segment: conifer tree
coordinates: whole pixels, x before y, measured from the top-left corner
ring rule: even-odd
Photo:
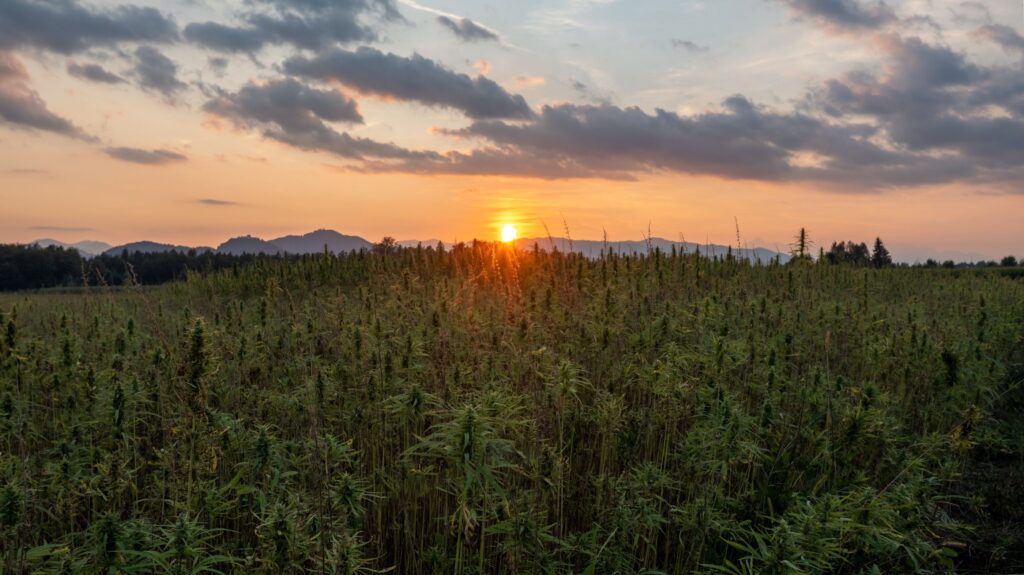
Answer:
[[[893,262],[891,255],[880,238],[876,238],[873,251],[871,257],[871,263],[873,267],[878,268],[891,266]]]

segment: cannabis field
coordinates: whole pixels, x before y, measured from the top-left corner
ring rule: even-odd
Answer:
[[[271,258],[161,286],[0,295],[0,567],[3,573],[408,573],[412,574],[869,573],[1014,572],[1024,565],[1024,280],[979,270],[869,269],[807,262],[754,266],[729,258],[715,262],[694,254],[609,255],[595,260],[481,244],[447,252],[413,249],[284,260]]]

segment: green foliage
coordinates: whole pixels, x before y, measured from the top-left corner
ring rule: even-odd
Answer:
[[[1024,421],[1024,283],[1004,271],[892,268],[880,257],[871,267],[811,265],[806,232],[793,245],[800,265],[751,266],[739,259],[654,251],[641,257],[607,254],[598,260],[479,243],[447,252],[433,248],[403,249],[386,241],[372,252],[287,259],[264,258],[149,289],[99,289],[0,296],[0,573],[345,573],[477,574],[892,573],[1011,572],[1024,566]]]

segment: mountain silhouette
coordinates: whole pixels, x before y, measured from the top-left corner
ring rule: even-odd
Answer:
[[[54,246],[77,250],[83,257],[93,257],[103,253],[111,248],[110,244],[104,242],[88,240],[72,243],[68,243],[48,238],[31,241],[28,245],[36,245],[43,248]]]
[[[282,251],[289,254],[306,254],[323,253],[325,248],[332,253],[337,253],[357,251],[364,249],[371,249],[374,244],[360,237],[345,235],[333,230],[321,229],[302,235],[290,235],[271,240],[269,243],[277,247]]]
[[[184,246],[147,241],[135,242],[113,247],[101,242],[81,242],[70,244],[52,239],[42,239],[31,243],[44,247],[53,245],[77,249],[83,256],[90,257],[101,253],[118,256],[124,251],[150,253],[174,251],[186,252],[193,249],[199,252],[213,251],[231,255],[281,255],[288,254],[297,255],[320,254],[326,250],[334,254],[372,249],[375,244],[362,237],[344,234],[328,229],[321,229],[300,235],[288,235],[270,240],[248,235],[231,238],[216,248]],[[657,249],[666,252],[700,253],[708,257],[723,257],[729,253],[739,259],[749,259],[755,262],[767,263],[776,258],[783,262],[790,260],[789,254],[759,247],[738,249],[723,245],[673,241],[658,237],[642,240],[615,241],[577,240],[561,237],[543,237],[539,238],[520,238],[513,243],[518,249],[529,250],[537,249],[548,251],[555,249],[561,252],[573,251],[589,258],[599,257],[606,249],[621,254],[642,254]],[[396,242],[402,247],[435,248],[440,240],[404,240]],[[453,244],[440,241],[449,250]]]
[[[218,246],[216,252],[231,255],[260,254],[267,255],[277,255],[283,253],[282,249],[274,244],[253,236],[242,236],[230,239]]]
[[[198,252],[212,251],[212,248],[206,247],[194,247],[161,243],[149,241],[138,241],[116,246],[105,251],[103,255],[109,255],[118,256],[124,252],[133,253],[162,253],[175,251],[184,253],[194,249]]]

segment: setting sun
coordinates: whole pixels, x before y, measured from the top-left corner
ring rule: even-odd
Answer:
[[[518,234],[516,228],[511,224],[506,224],[502,229],[501,234],[501,238],[502,242],[509,243],[514,241],[518,238]]]

